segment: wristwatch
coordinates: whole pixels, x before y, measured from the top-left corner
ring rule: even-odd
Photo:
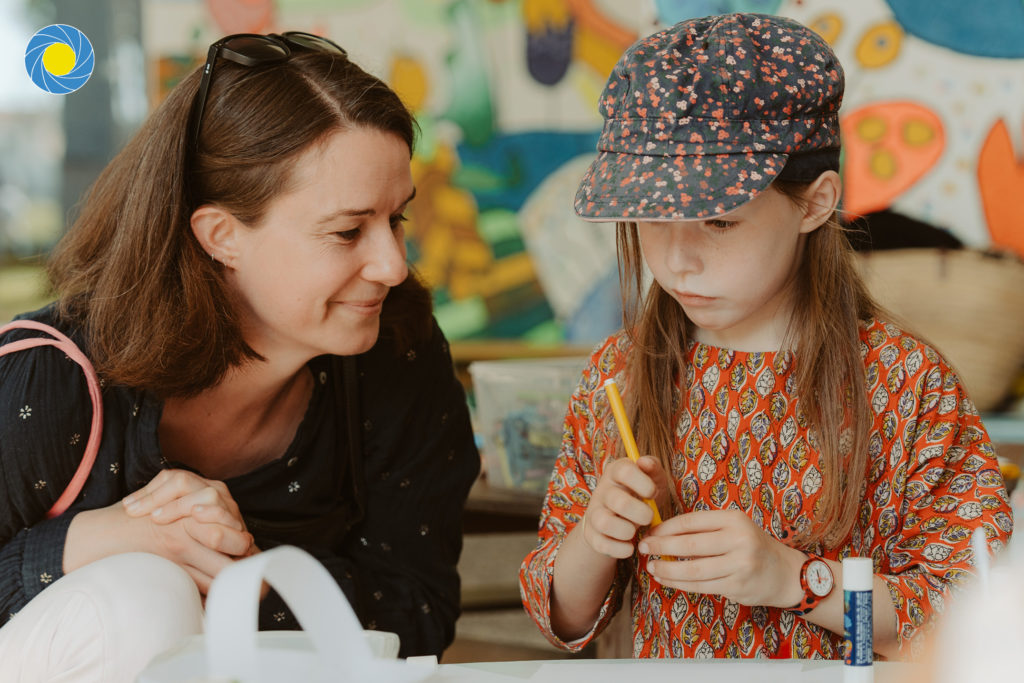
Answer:
[[[832,592],[835,583],[833,574],[829,566],[821,557],[814,555],[809,555],[807,559],[803,564],[800,571],[800,583],[805,595],[798,605],[789,610],[798,615],[803,615],[811,611],[818,603]]]

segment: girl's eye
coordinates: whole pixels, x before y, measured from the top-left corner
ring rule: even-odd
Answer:
[[[726,229],[731,227],[735,225],[735,221],[730,221],[719,219],[712,219],[705,221],[707,225],[719,229]]]
[[[338,238],[345,242],[351,242],[355,240],[359,235],[360,231],[359,229],[351,229],[353,230],[340,231],[334,233]]]
[[[404,214],[397,214],[399,215],[391,216],[390,223],[393,229],[397,227],[408,220]]]

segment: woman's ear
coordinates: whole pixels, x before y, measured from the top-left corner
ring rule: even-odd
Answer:
[[[229,212],[215,205],[207,204],[200,207],[193,212],[190,222],[192,231],[203,250],[215,260],[226,266],[231,267],[238,255],[239,242],[238,237],[238,232],[242,227],[237,219]]]
[[[841,193],[841,181],[839,175],[836,171],[829,170],[824,172],[807,187],[803,197],[805,204],[804,215],[801,221],[801,233],[811,233],[825,223],[837,208]]]

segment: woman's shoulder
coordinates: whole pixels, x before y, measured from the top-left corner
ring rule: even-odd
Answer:
[[[19,314],[10,321],[1,325],[0,328],[8,328],[4,333],[0,334],[0,345],[22,338],[44,336],[39,330],[26,327],[20,327],[20,323],[37,323],[51,327],[71,338],[77,345],[81,346],[80,326],[73,320],[61,314],[57,301],[36,310]]]
[[[0,350],[12,343],[21,340],[37,338],[58,340],[62,337],[67,337],[88,357],[80,326],[73,320],[61,314],[59,306],[54,302],[37,310],[20,314],[8,322],[0,325]],[[59,351],[52,346],[48,345],[16,352],[8,347],[8,352],[0,357],[0,367],[15,367],[48,359],[65,358],[63,351]],[[72,368],[77,368],[77,364],[69,363]],[[31,351],[43,351],[35,353]]]
[[[0,336],[0,349],[7,347],[9,351],[0,357],[0,443],[17,447],[24,442],[28,444],[53,432],[87,434],[92,409],[87,380],[82,369],[63,349],[48,345],[12,350],[8,345],[21,339],[44,338],[50,336],[38,329],[14,327],[21,322],[42,323],[71,338],[81,348],[78,327],[61,317],[55,304],[38,310],[19,315]]]
[[[6,392],[12,371],[15,375],[27,373],[38,380],[53,379],[71,375],[82,375],[78,364],[71,361],[65,351],[52,345],[46,345],[13,351],[8,345],[21,340],[38,338],[60,340],[61,336],[69,338],[87,358],[88,354],[81,328],[74,320],[62,314],[57,303],[52,303],[37,310],[18,315],[11,321],[0,326],[0,352],[7,346],[8,352],[0,357],[0,379]]]

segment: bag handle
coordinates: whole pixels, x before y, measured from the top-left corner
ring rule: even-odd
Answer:
[[[102,432],[103,411],[101,395],[97,375],[90,361],[71,339],[52,326],[30,320],[17,320],[0,327],[0,335],[15,329],[27,329],[39,331],[51,335],[54,339],[39,337],[22,339],[0,346],[0,356],[35,347],[52,346],[61,350],[81,367],[86,377],[93,411],[90,433],[82,460],[67,487],[46,514],[47,520],[63,514],[79,495],[89,475],[98,453]]]
[[[315,681],[353,680],[382,682],[393,681],[411,682],[429,676],[431,671],[421,666],[408,666],[402,660],[384,660],[375,658],[364,636],[362,627],[340,588],[328,571],[312,555],[294,546],[279,546],[231,564],[220,572],[211,586],[206,601],[205,636],[208,676],[255,683],[264,681],[257,636],[260,588],[264,580],[274,588],[291,609],[311,641],[319,664]]]

